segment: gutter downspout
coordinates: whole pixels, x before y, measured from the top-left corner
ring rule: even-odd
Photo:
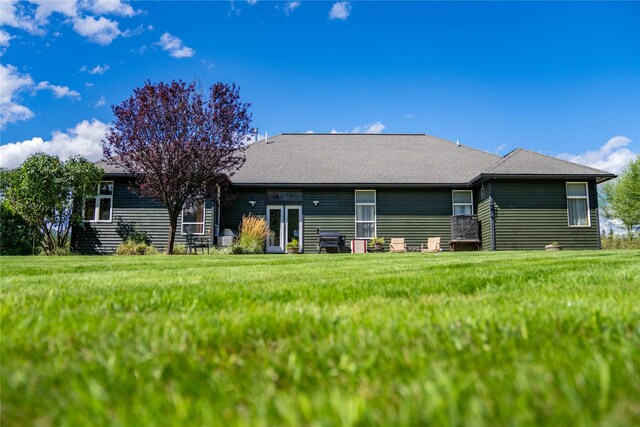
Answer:
[[[601,238],[601,232],[600,223],[599,210],[598,189],[598,184],[596,181],[594,184],[596,198],[595,196],[595,206],[596,222],[598,234],[598,249],[600,250],[602,249]],[[589,215],[591,214],[589,211]]]
[[[491,243],[491,251],[496,251],[496,228],[495,224],[496,220],[495,211],[495,206],[493,194],[493,186],[491,182],[489,182],[489,192],[490,214],[490,221]]]
[[[221,210],[220,203],[220,196],[221,190],[219,184],[216,184],[216,206],[217,212],[215,213],[214,220],[215,224],[214,225],[214,237],[219,237],[220,233]]]

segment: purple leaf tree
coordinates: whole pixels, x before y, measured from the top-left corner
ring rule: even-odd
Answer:
[[[237,85],[217,83],[210,88],[206,100],[196,83],[187,84],[181,81],[174,81],[169,84],[147,82],[143,87],[135,89],[133,95],[119,105],[112,107],[115,119],[103,143],[103,153],[106,161],[123,168],[135,176],[137,186],[131,189],[142,196],[155,199],[163,203],[168,211],[170,223],[167,254],[173,253],[178,217],[186,201],[191,198],[202,198],[206,196],[207,190],[231,176],[245,162],[244,151],[252,115],[248,111],[250,104],[241,102]]]

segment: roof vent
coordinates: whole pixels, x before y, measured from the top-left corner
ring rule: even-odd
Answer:
[[[272,141],[270,142],[268,138],[268,132],[265,132],[265,144],[269,144],[270,143],[274,141]]]
[[[456,146],[459,147],[462,145],[460,143],[458,139],[456,142]]]

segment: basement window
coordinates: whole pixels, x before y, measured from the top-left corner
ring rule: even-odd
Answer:
[[[182,216],[182,228],[181,233],[184,235],[190,234],[199,235],[204,235],[205,211],[205,204],[203,200],[189,200],[183,205]]]
[[[112,206],[114,185],[114,181],[102,181],[98,184],[95,198],[93,197],[85,199],[83,214],[83,220],[89,222],[112,222]]]
[[[376,236],[376,190],[355,190],[355,227],[356,225],[355,236],[356,239],[369,239]]]
[[[471,190],[453,190],[452,195],[453,215],[473,215],[473,198]]]
[[[568,219],[568,225],[576,227],[589,227],[590,225],[588,194],[587,182],[567,182],[566,185],[567,205]]]

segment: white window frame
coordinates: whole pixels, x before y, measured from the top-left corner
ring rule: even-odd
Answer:
[[[567,221],[569,227],[587,228],[591,226],[590,209],[589,198],[589,189],[588,182],[565,182],[565,192],[567,200]],[[568,201],[570,199],[586,199],[587,212],[586,213],[587,221],[587,225],[572,225],[570,222],[569,204]],[[586,196],[568,196],[568,184],[583,184],[585,187],[585,192]]]
[[[452,214],[455,215],[455,207],[458,206],[470,206],[471,208],[471,215],[474,215],[473,198],[473,191],[471,190],[452,190]],[[470,193],[471,197],[471,202],[469,203],[455,203],[454,200],[454,196],[453,198],[454,193]]]
[[[203,213],[202,218],[203,218],[202,222],[184,222],[184,207],[181,213],[181,235],[186,235],[190,234],[197,235],[206,235],[206,200],[202,200],[202,207]],[[202,233],[185,233],[184,228],[185,225],[202,225]],[[195,202],[198,203],[198,201]]]
[[[354,191],[354,198],[355,210],[354,214],[355,228],[354,236],[355,234],[355,239],[363,239],[368,240],[377,237],[377,194],[375,189],[361,189]],[[374,206],[374,220],[372,221],[358,221],[357,216],[357,206]],[[358,236],[358,223],[370,223],[372,222],[374,223],[374,232],[372,237],[362,237]],[[374,200],[373,203],[369,202],[365,203],[361,203],[357,202],[357,192],[373,192],[374,196]]]
[[[92,223],[97,222],[108,223],[112,222],[113,202],[113,195],[115,191],[115,186],[114,181],[104,180],[106,181],[100,181],[97,186],[96,191],[94,212],[93,219],[85,219],[85,213],[86,201],[83,205],[82,217],[83,222],[88,222]],[[110,199],[109,220],[104,220],[98,219],[99,217],[100,201],[103,199]],[[100,189],[103,183],[111,183],[112,190],[110,195],[100,195]]]

